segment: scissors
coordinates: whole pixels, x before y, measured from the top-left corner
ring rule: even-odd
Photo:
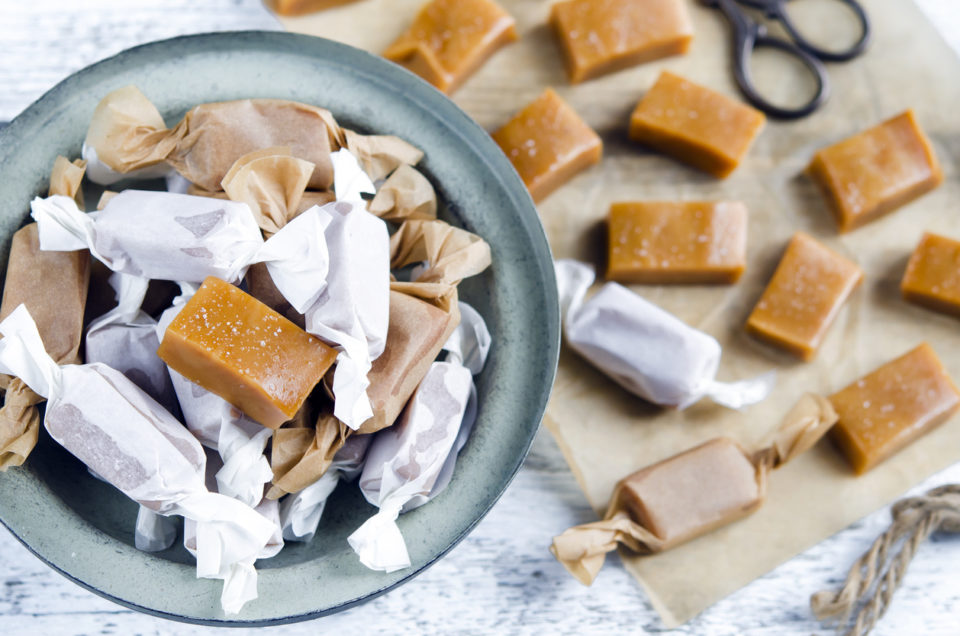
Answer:
[[[733,28],[734,50],[734,74],[741,91],[754,106],[774,117],[786,119],[795,119],[809,115],[825,102],[829,95],[830,89],[828,76],[822,61],[847,61],[861,54],[869,43],[871,32],[870,21],[862,5],[856,0],[838,0],[849,7],[855,14],[860,24],[861,36],[849,49],[839,52],[824,50],[811,43],[800,33],[789,16],[786,7],[788,0],[700,0],[703,5],[721,10]],[[806,104],[795,108],[784,108],[773,104],[760,95],[754,86],[749,69],[749,59],[755,50],[761,47],[778,49],[798,59],[811,73],[816,83],[816,93]],[[769,35],[766,26],[753,18],[738,5],[760,10],[766,18],[780,23],[789,36],[790,40]]]

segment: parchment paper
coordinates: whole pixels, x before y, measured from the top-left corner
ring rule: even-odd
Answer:
[[[717,338],[725,348],[718,380],[748,377],[772,368],[780,373],[777,386],[767,401],[738,413],[705,403],[680,412],[658,410],[633,397],[568,350],[562,352],[555,390],[545,418],[599,518],[618,478],[713,437],[726,434],[753,449],[804,391],[833,392],[926,339],[932,344],[956,381],[960,381],[960,322],[905,303],[897,287],[908,256],[926,229],[960,238],[958,159],[960,124],[955,112],[960,99],[960,63],[913,3],[896,0],[871,0],[865,4],[873,20],[874,40],[866,55],[849,63],[827,65],[834,92],[826,106],[808,119],[790,123],[769,121],[744,162],[727,180],[716,180],[627,141],[629,113],[663,68],[730,95],[738,95],[730,71],[729,27],[720,13],[689,2],[696,35],[690,52],[570,87],[566,82],[562,62],[546,22],[550,1],[500,0],[517,19],[521,40],[502,49],[455,94],[453,99],[490,131],[551,84],[603,137],[605,158],[538,206],[556,257],[574,257],[602,265],[603,232],[597,227],[614,201],[646,199],[741,199],[750,209],[748,269],[736,286],[632,287],[649,299]],[[960,459],[960,418],[956,418],[859,479],[827,440],[771,476],[767,504],[745,520],[656,557],[624,557],[625,566],[643,585],[668,627],[676,626],[788,559],[897,497],[912,485]],[[814,151],[909,108],[914,108],[943,165],[946,181],[937,191],[883,219],[841,237],[820,192],[802,173]],[[815,361],[804,364],[750,339],[741,328],[794,231],[805,230],[861,264],[867,277],[837,319]],[[300,19],[283,19],[288,28],[346,41],[378,53],[407,26],[423,0],[369,0]],[[757,81],[771,81],[774,95],[789,95],[803,82],[757,60]],[[820,43],[851,41],[851,30],[845,20],[819,19],[814,30]],[[798,609],[815,585],[798,581]]]

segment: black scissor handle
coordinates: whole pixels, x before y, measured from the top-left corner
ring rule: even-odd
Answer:
[[[800,48],[823,61],[834,62],[841,62],[849,60],[861,54],[868,45],[871,37],[871,24],[868,16],[862,4],[857,0],[835,0],[846,5],[854,12],[860,25],[860,35],[857,41],[848,49],[841,51],[833,51],[821,48],[806,39],[791,19],[786,8],[788,0],[739,0],[740,4],[763,11],[766,17],[780,22],[789,35]]]
[[[736,80],[742,92],[751,104],[773,117],[784,119],[796,119],[809,115],[825,102],[829,95],[829,81],[826,70],[820,60],[792,42],[768,35],[764,26],[754,20],[736,6],[736,0],[700,0],[705,5],[720,8],[733,28],[733,69]],[[815,95],[804,105],[793,108],[785,108],[771,103],[758,92],[753,83],[749,67],[749,60],[756,49],[765,47],[778,49],[798,59],[810,72],[816,83]]]

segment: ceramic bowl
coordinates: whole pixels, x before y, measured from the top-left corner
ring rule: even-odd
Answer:
[[[341,44],[307,36],[270,32],[235,32],[182,37],[137,47],[78,72],[53,88],[0,132],[0,262],[5,263],[11,234],[27,220],[29,199],[46,191],[49,171],[57,153],[77,158],[93,109],[104,94],[134,83],[155,103],[170,125],[198,103],[246,98],[284,98],[330,108],[341,124],[360,131],[399,135],[426,152],[421,167],[434,184],[444,205],[440,216],[484,237],[492,247],[493,267],[461,285],[461,297],[482,312],[494,337],[494,348],[478,383],[480,415],[448,488],[431,503],[399,518],[413,566],[391,574],[366,570],[349,547],[345,538],[375,511],[352,484],[340,486],[330,502],[313,542],[287,545],[277,557],[260,563],[259,598],[247,605],[239,616],[226,618],[219,607],[220,581],[197,580],[193,561],[180,546],[158,554],[141,553],[132,546],[136,505],[110,486],[90,477],[83,466],[42,432],[39,445],[24,466],[0,473],[0,520],[38,557],[82,586],[123,605],[166,618],[205,624],[265,625],[311,619],[361,603],[406,582],[456,545],[492,507],[521,465],[539,425],[553,380],[559,347],[559,309],[549,247],[535,209],[520,179],[488,134],[444,96],[413,75],[377,57]]]

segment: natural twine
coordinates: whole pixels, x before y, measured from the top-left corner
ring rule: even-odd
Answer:
[[[931,490],[922,496],[904,499],[893,505],[892,512],[893,521],[890,528],[877,539],[872,546],[852,567],[842,588],[836,592],[828,590],[821,591],[811,596],[811,608],[818,619],[841,617],[841,629],[857,605],[862,604],[846,636],[866,636],[885,613],[919,545],[936,531],[960,533],[960,484],[944,486]],[[899,542],[899,551],[893,551]]]

